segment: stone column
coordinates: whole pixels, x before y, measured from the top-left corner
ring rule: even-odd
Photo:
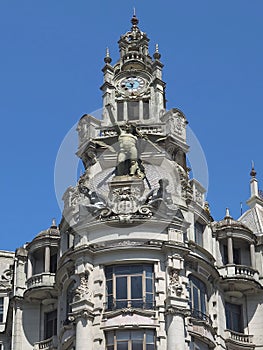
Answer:
[[[12,350],[21,350],[22,346],[22,304],[19,298],[15,300],[13,319],[13,325],[12,344]]]
[[[185,350],[185,335],[184,316],[183,311],[175,308],[170,308],[167,312],[167,326],[168,324],[167,331],[167,350]]]
[[[250,244],[250,250],[251,262],[251,266],[254,270],[256,268],[255,255],[255,244],[253,243]]]
[[[93,348],[92,324],[92,322],[93,318],[89,311],[80,311],[76,316],[76,345],[75,350],[88,350],[86,349],[92,350]]]
[[[46,246],[45,249],[45,266],[44,271],[46,272],[50,272],[50,246]]]
[[[30,254],[28,257],[27,265],[28,263],[27,268],[27,278],[28,280],[31,276],[32,277],[33,268],[32,263],[32,258]]]
[[[228,264],[232,264],[234,263],[233,258],[233,240],[231,236],[229,236],[227,241],[228,255]]]

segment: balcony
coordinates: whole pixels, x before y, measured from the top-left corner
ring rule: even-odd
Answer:
[[[26,283],[28,289],[32,288],[45,287],[53,287],[55,282],[55,273],[52,273],[47,272],[39,274],[33,276],[28,279]]]
[[[50,350],[57,349],[57,338],[58,337],[54,336],[50,338],[39,342],[34,343],[34,350]]]
[[[254,349],[255,345],[253,345],[253,335],[249,335],[241,333],[239,333],[228,329],[226,330],[225,331],[225,339],[226,343],[230,343],[237,349],[248,349],[246,350]]]
[[[232,290],[236,290],[242,292],[246,291],[248,289],[256,289],[260,287],[259,280],[259,275],[258,271],[250,267],[245,265],[228,264],[218,268],[218,271],[221,277],[222,277],[221,284],[227,286],[231,282]]]
[[[205,314],[202,312],[196,309],[191,309],[191,317],[195,319],[195,320],[202,321],[205,323],[206,323],[211,326],[212,326],[212,321],[209,315]]]
[[[25,296],[27,296],[31,298],[48,298],[50,299],[52,292],[53,289],[54,291],[55,279],[55,273],[43,272],[44,273],[37,274],[31,277],[26,281],[27,289],[25,293]]]
[[[139,299],[134,299],[130,300],[126,299],[117,299],[113,298],[106,303],[105,304],[106,311],[111,311],[121,309],[136,309],[151,310],[155,309],[155,304],[153,300],[146,301],[145,298]]]
[[[200,311],[195,309],[191,309],[190,312],[190,316],[188,324],[188,330],[189,334],[202,341],[205,339],[205,341],[210,347],[211,348],[215,348],[216,344],[215,343],[215,331],[213,327],[212,326],[212,321],[209,315],[205,314]]]

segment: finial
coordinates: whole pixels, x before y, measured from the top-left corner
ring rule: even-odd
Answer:
[[[161,56],[159,52],[159,46],[157,43],[155,46],[155,51],[154,56],[153,54],[154,59],[159,60]]]
[[[133,26],[137,26],[139,22],[138,18],[136,16],[136,12],[134,7],[133,16],[131,20],[131,22]]]
[[[113,61],[112,60],[110,56],[109,48],[107,46],[106,51],[106,55],[104,59],[104,62],[109,64]]]
[[[224,219],[232,219],[232,217],[231,217],[229,208],[226,208],[226,213]]]
[[[256,173],[257,174],[254,167],[254,162],[252,159],[251,165],[251,169],[252,167],[250,174],[251,177],[256,177]]]
[[[57,228],[56,219],[54,218],[53,217],[52,222],[51,228]]]

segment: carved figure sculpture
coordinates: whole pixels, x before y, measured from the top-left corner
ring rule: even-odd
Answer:
[[[112,123],[116,129],[118,134],[119,150],[117,158],[116,175],[119,176],[127,175],[132,176],[136,176],[143,179],[145,176],[143,167],[141,161],[138,156],[137,140],[139,135],[141,138],[141,134],[138,131],[134,125],[127,123],[124,129],[121,129],[117,122],[115,120],[112,110],[112,105],[107,105],[106,107],[110,118]]]

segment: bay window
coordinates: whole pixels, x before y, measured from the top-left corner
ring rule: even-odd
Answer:
[[[149,330],[145,329],[147,330],[143,330],[111,331],[106,333],[106,349],[109,350],[155,350],[155,341],[154,330]]]
[[[153,265],[117,265],[115,266],[107,266],[105,269],[107,293],[107,309],[109,310],[129,307],[151,309],[153,308],[154,298],[153,271]]]

